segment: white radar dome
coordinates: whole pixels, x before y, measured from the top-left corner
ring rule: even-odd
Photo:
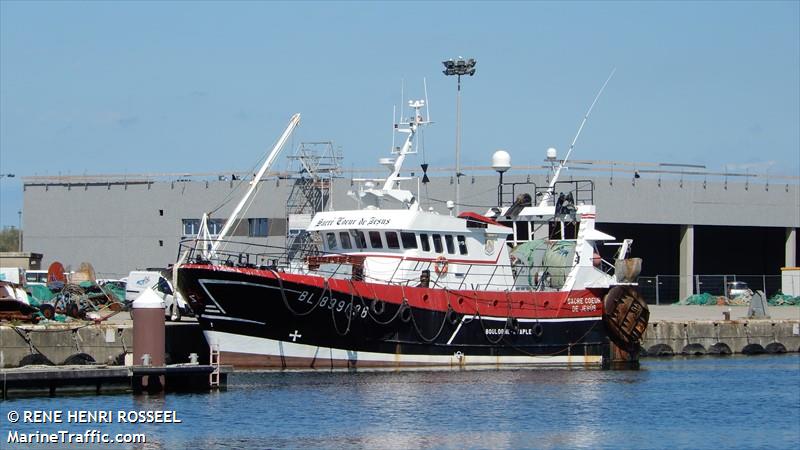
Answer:
[[[551,147],[549,148],[548,148],[546,153],[547,159],[552,161],[557,159],[557,152],[556,148]]]
[[[504,172],[511,168],[511,158],[509,153],[503,150],[498,150],[493,153],[492,158],[492,168],[496,171],[500,172]]]

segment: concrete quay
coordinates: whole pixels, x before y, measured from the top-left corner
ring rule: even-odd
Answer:
[[[769,307],[768,312],[769,318],[747,319],[748,306],[649,305],[651,314],[647,330],[643,338],[642,347],[645,352],[642,356],[669,356],[676,354],[698,355],[742,353],[746,354],[800,352],[800,307],[794,306]],[[730,320],[725,318],[724,313],[729,313]]]
[[[125,311],[102,323],[77,322],[37,324],[4,325],[0,326],[0,368],[18,367],[23,359],[33,354],[41,354],[32,361],[27,362],[35,364],[77,364],[89,362],[77,355],[87,354],[98,364],[119,365],[124,363],[125,355],[133,352],[133,326],[129,314]],[[190,353],[196,353],[200,364],[209,364],[209,349],[196,321],[185,320],[180,322],[170,322],[166,324],[165,335],[167,359],[167,364],[188,362]],[[130,361],[129,363],[140,365],[141,361]]]
[[[764,351],[779,351],[782,347],[770,344],[778,343],[788,352],[800,351],[800,307],[794,306],[769,307],[770,319],[747,319],[747,306],[650,305],[650,321],[643,340],[645,356],[666,356],[687,350],[686,354],[706,354],[718,343],[725,344],[731,353],[741,353],[749,346],[748,352],[759,352],[758,345]],[[0,326],[0,369],[19,366],[23,359],[33,354],[40,354],[56,366],[74,362],[74,356],[87,353],[97,364],[118,365],[124,364],[124,355],[133,351],[133,329],[129,314],[124,312],[98,324],[86,322],[54,323],[35,325]],[[180,322],[168,322],[165,329],[167,364],[187,363],[191,353],[197,353],[200,364],[209,364],[209,349],[195,319],[185,319]],[[725,320],[723,315],[728,312],[731,320]],[[134,364],[142,362],[128,361]]]

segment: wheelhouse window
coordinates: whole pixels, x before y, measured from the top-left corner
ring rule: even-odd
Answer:
[[[428,234],[420,234],[420,239],[421,247],[424,252],[430,252],[430,248],[431,250]]]
[[[268,218],[252,218],[248,220],[248,237],[268,237]]]
[[[455,249],[453,237],[452,235],[445,235],[445,241],[447,252],[447,253],[451,254],[455,254]]]
[[[465,236],[461,235],[458,235],[457,238],[459,250],[460,255],[468,255],[466,240],[465,241]]]
[[[364,233],[361,231],[354,231],[353,233],[354,235],[356,247],[359,249],[363,249],[366,248],[366,239]]]
[[[337,242],[336,238],[335,233],[331,232],[327,232],[326,235],[327,245],[329,250],[333,250],[337,249]]]
[[[385,233],[387,247],[390,249],[398,249],[400,248],[400,244],[397,235],[397,233],[393,231],[389,231]]]
[[[373,249],[379,249],[383,248],[383,245],[381,237],[381,233],[378,231],[370,231],[369,234],[370,240],[370,244]]]
[[[352,245],[349,233],[345,231],[343,231],[339,233],[342,248],[345,249],[352,249]]]
[[[436,253],[443,253],[443,248],[442,244],[441,235],[437,234],[432,234],[434,249]]]
[[[401,236],[402,244],[404,249],[417,249],[417,244],[416,236],[414,233],[406,232],[401,232]]]

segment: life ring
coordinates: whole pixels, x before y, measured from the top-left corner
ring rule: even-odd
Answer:
[[[448,270],[449,263],[447,259],[443,256],[439,256],[435,261],[434,266],[435,271],[438,276],[441,276],[447,274]]]

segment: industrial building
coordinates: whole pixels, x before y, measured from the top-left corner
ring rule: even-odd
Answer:
[[[732,275],[772,294],[780,289],[781,267],[796,267],[798,249],[797,230],[800,225],[800,177],[742,173],[713,173],[700,166],[623,162],[573,161],[562,175],[561,180],[585,180],[592,188],[599,229],[619,239],[634,238],[633,255],[643,258],[643,286],[649,301],[660,295],[663,301],[674,301],[696,292],[721,289]],[[100,277],[118,278],[137,268],[165,266],[177,260],[179,240],[195,236],[203,213],[212,213],[209,228],[212,234],[220,228],[254,175],[242,173],[95,175],[24,178],[24,250],[44,254],[43,267],[56,260],[74,268],[84,261],[92,262]],[[230,238],[252,243],[284,246],[290,230],[288,216],[308,209],[308,201],[333,209],[352,209],[357,204],[347,193],[358,189],[359,179],[385,175],[378,169],[340,171],[333,160],[315,159],[317,166],[293,172],[271,173],[260,181],[259,193]],[[499,202],[498,176],[490,167],[464,167],[460,182],[460,210],[484,213]],[[405,187],[417,193],[422,206],[449,215],[446,201],[455,199],[453,168],[431,168],[429,183],[421,184],[422,170],[409,170]],[[547,164],[540,166],[514,167],[505,174],[503,202],[522,192],[533,192],[534,186],[546,186],[551,176]],[[604,258],[612,259],[615,247],[601,249]],[[314,200],[311,192],[322,185],[324,193]]]

